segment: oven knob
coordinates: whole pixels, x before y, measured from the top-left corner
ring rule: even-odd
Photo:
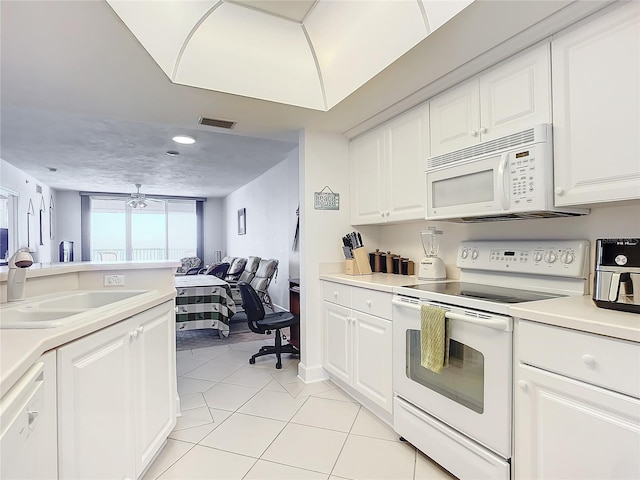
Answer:
[[[555,262],[557,260],[557,256],[553,251],[552,253],[551,251],[547,253],[545,257],[546,262],[550,264]]]
[[[468,255],[468,253],[467,249],[463,249],[461,253],[461,255],[462,259],[466,259]]]
[[[473,259],[477,259],[479,254],[477,250],[475,248],[472,252],[471,257]]]
[[[566,252],[564,256],[564,258],[563,263],[566,265],[573,263],[574,259],[575,261],[575,256],[574,254],[570,252]]]
[[[543,256],[541,252],[535,252],[533,256],[534,261],[536,262],[540,262],[543,258]]]

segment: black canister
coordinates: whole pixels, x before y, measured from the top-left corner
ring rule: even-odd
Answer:
[[[392,264],[393,262],[393,273],[396,274],[400,274],[401,272],[401,260],[400,256],[395,256],[393,259]]]
[[[372,270],[375,272],[382,272],[382,254],[379,250],[378,248],[374,253],[374,265]]]
[[[410,274],[409,273],[409,259],[407,258],[401,258],[401,274],[406,275]]]

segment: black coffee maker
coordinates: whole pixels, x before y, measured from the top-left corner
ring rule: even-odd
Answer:
[[[598,307],[637,313],[640,313],[640,238],[620,238],[616,239],[598,239],[596,243],[596,259],[594,283],[593,300]]]

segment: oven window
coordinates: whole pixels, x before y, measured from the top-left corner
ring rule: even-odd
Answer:
[[[407,330],[407,343],[406,374],[408,378],[478,413],[484,413],[484,357],[482,353],[468,346],[450,339],[450,351],[449,366],[442,369],[439,373],[435,373],[428,369],[421,366],[421,346],[419,330]]]
[[[493,170],[489,169],[484,171],[455,177],[446,178],[442,180],[434,181],[432,185],[432,207],[436,208],[479,203],[494,201]]]

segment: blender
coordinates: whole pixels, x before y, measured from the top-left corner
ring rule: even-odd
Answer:
[[[439,245],[437,235],[442,235],[443,231],[438,230],[434,227],[429,227],[426,231],[421,231],[421,239],[425,257],[420,261],[418,278],[422,280],[442,280],[446,279],[446,270],[444,262],[438,257]]]

